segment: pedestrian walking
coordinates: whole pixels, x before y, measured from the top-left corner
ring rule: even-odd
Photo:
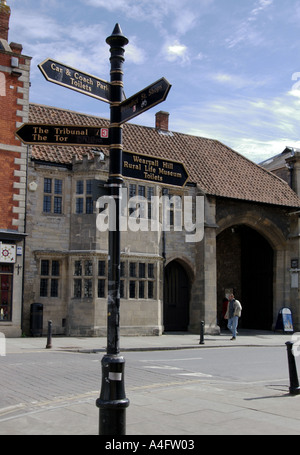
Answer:
[[[231,340],[235,340],[236,339],[238,323],[239,318],[241,315],[242,308],[241,303],[237,300],[235,298],[233,294],[231,294],[230,296],[229,294],[229,299],[227,315],[228,319],[228,327],[231,332],[232,332],[232,336]]]

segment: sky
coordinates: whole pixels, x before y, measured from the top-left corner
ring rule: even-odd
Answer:
[[[162,110],[170,113],[169,128],[173,131],[205,137],[218,140],[255,162],[259,163],[283,151],[287,147],[300,147],[300,0],[73,0],[6,0],[11,9],[9,40],[23,44],[23,54],[32,56],[30,102],[43,104],[109,118],[109,104],[47,81],[36,66],[46,59],[50,58],[106,81],[110,80],[109,46],[105,42],[118,22],[129,43],[125,49],[124,78],[124,92],[128,98],[164,76],[173,85],[166,100],[131,121],[136,124],[155,127],[155,113]]]

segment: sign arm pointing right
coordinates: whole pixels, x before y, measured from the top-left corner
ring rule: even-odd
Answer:
[[[127,99],[123,101],[120,105],[120,124],[124,123],[133,118],[145,112],[151,108],[165,100],[171,88],[171,85],[164,77]]]

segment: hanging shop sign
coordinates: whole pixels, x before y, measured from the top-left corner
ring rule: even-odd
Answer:
[[[16,262],[16,245],[6,244],[0,243],[0,263],[8,263],[12,264]]]

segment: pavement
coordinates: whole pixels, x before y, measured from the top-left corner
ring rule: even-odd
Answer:
[[[300,435],[300,395],[291,395],[289,391],[290,382],[288,368],[282,372],[282,377],[275,381],[258,381],[251,383],[206,376],[184,379],[180,382],[173,381],[163,384],[135,387],[125,391],[129,394],[130,404],[126,411],[126,428],[127,440],[142,435],[165,435],[179,439],[179,435],[183,436],[216,435]],[[74,397],[62,397],[47,403],[35,403],[30,409],[21,403],[11,409],[0,407],[0,435],[98,435],[99,410],[95,404],[95,391]],[[200,335],[187,333],[170,333],[157,337],[121,337],[120,342],[121,352],[171,350],[250,347],[285,347],[285,343],[292,340],[292,334],[241,330],[235,342],[230,340],[229,332],[225,332],[220,335],[205,335],[204,344],[200,344]],[[66,337],[52,337],[52,348],[46,349],[47,339],[43,337],[27,338],[6,338],[6,355],[17,353],[60,351],[83,352],[106,352],[106,338]]]
[[[230,341],[230,332],[226,331],[220,335],[204,335],[204,345],[200,345],[200,335],[183,332],[171,333],[167,333],[161,336],[142,336],[136,337],[126,336],[120,337],[120,348],[122,352],[135,351],[143,351],[185,349],[198,349],[202,347],[209,348],[241,346],[282,346],[286,342],[291,340],[292,334],[282,334],[282,332],[255,331],[242,329],[239,333],[236,340]],[[52,350],[70,350],[80,352],[106,352],[107,341],[105,337],[67,337],[57,336],[52,338]],[[22,338],[6,338],[6,353],[17,353],[29,351],[42,350],[46,348],[47,338],[43,337],[26,337]]]

